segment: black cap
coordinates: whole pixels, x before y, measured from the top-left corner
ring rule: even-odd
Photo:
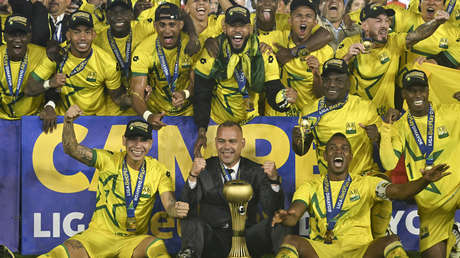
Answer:
[[[106,6],[106,10],[110,10],[112,8],[116,6],[120,6],[124,8],[124,9],[133,10],[132,4],[130,0],[107,0]]]
[[[179,7],[173,3],[165,2],[158,6],[155,12],[155,21],[158,21],[162,19],[166,19],[179,20],[181,19],[179,9]]]
[[[5,29],[5,33],[9,33],[15,31],[21,31],[26,33],[31,32],[31,24],[29,19],[23,16],[19,15],[11,15],[6,19],[4,29]]]
[[[402,82],[403,86],[403,88],[408,88],[412,86],[423,86],[428,87],[428,79],[426,75],[423,71],[413,69],[415,70],[410,70],[404,74]]]
[[[248,9],[244,7],[240,6],[234,6],[229,8],[228,8],[225,14],[225,23],[231,25],[233,25],[237,23],[248,24],[250,23],[250,13]]]
[[[326,76],[328,73],[333,72],[339,73],[348,74],[348,66],[346,62],[342,59],[333,58],[328,60],[323,64],[323,67],[322,76]]]
[[[151,139],[152,137],[152,129],[153,129],[152,125],[148,123],[143,120],[138,119],[136,120],[132,120],[127,124],[124,136],[127,137],[143,137]]]
[[[290,11],[291,13],[297,9],[298,8],[302,6],[303,6],[307,7],[311,9],[317,14],[317,11],[314,4],[309,0],[293,0],[290,5]]]
[[[379,15],[384,14],[390,17],[395,15],[395,11],[394,10],[390,8],[386,9],[383,7],[379,5],[374,3],[375,4],[367,4],[361,11],[360,16],[360,20],[363,21],[369,18],[377,18]]]
[[[75,28],[78,26],[83,25],[92,28],[94,27],[92,16],[91,14],[85,11],[81,11],[79,10],[73,13],[72,12],[69,22],[69,27],[74,29]]]

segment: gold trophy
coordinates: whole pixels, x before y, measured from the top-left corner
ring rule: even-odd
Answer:
[[[249,252],[246,245],[245,236],[245,227],[247,208],[248,203],[251,199],[253,195],[253,190],[250,184],[242,180],[233,180],[225,183],[223,190],[223,194],[226,200],[228,201],[232,219],[232,230],[233,228],[232,246],[230,251],[228,257],[250,257]]]

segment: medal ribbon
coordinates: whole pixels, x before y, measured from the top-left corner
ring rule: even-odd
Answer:
[[[434,111],[430,103],[429,107],[427,119],[427,142],[426,145],[417,126],[414,118],[412,114],[408,113],[407,120],[410,128],[417,144],[421,152],[424,156],[426,161],[426,165],[432,165],[434,162],[433,157],[430,157],[431,152],[432,154],[434,143],[434,136],[435,116]]]
[[[224,179],[224,183],[225,183],[232,180],[231,174],[230,173],[228,169],[227,170],[221,161],[220,163],[222,175]],[[239,169],[238,167],[238,171],[235,171],[236,175],[238,176],[236,176],[238,179],[239,175]]]
[[[107,31],[107,35],[109,44],[124,74],[125,78],[129,78],[129,73],[131,57],[132,49],[132,32],[130,31],[128,39],[126,42],[125,49],[125,57],[124,61],[123,58],[118,47],[117,46],[115,41],[111,32],[111,31],[110,27]]]
[[[348,173],[347,176],[342,184],[334,209],[332,206],[332,195],[330,186],[330,182],[328,176],[326,175],[323,181],[323,188],[326,208],[327,228],[328,231],[332,231],[334,229],[336,222],[335,218],[340,212],[345,201],[346,195],[352,180]]]
[[[234,71],[234,75],[235,79],[237,82],[239,91],[240,91],[243,96],[244,99],[246,99],[249,97],[248,92],[245,86],[246,86],[247,80],[242,70],[240,70],[236,67]],[[228,48],[226,49],[227,55],[227,61],[229,61],[231,56],[231,54]]]
[[[448,12],[450,16],[453,11],[456,4],[456,0],[450,0],[446,10],[446,12]]]
[[[72,77],[72,76],[77,74],[83,70],[85,68],[89,61],[93,53],[93,49],[91,49],[91,51],[89,55],[79,64],[75,67],[67,77],[68,78]],[[68,52],[66,52],[64,57],[62,61],[59,66],[59,70],[57,70],[61,73],[63,72],[63,68],[68,58]]]
[[[134,195],[132,194],[131,185],[130,175],[127,166],[126,159],[125,157],[123,164],[122,172],[125,191],[125,198],[127,213],[128,218],[135,218],[135,210],[138,204],[140,198],[144,183],[146,174],[146,162],[144,161],[139,172],[139,173],[134,193]]]
[[[15,95],[15,98],[17,98],[19,94],[20,88],[23,82],[27,68],[28,62],[28,56],[26,52],[26,54],[21,62],[20,67],[17,83],[16,87],[16,91],[14,93],[13,83],[13,79],[10,65],[10,61],[6,50],[3,61],[3,62],[6,80],[9,88],[10,93],[11,97]]]
[[[340,109],[345,105],[348,100],[348,96],[347,94],[343,101],[337,103],[332,105],[328,106],[325,105],[325,99],[324,97],[319,100],[318,105],[318,110],[307,115],[302,117],[302,119],[316,118],[316,120],[314,124],[309,128],[312,130],[318,124],[322,116],[334,110]]]
[[[167,81],[171,88],[171,92],[175,92],[176,81],[178,77],[179,73],[179,59],[181,47],[181,40],[179,36],[178,43],[178,44],[176,56],[176,62],[174,68],[174,72],[172,80],[171,77],[168,64],[162,47],[161,47],[159,39],[157,37],[156,44],[156,49],[157,53],[160,63],[162,69]]]

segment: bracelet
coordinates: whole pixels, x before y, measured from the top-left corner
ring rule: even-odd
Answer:
[[[143,115],[143,119],[148,122],[148,120],[149,116],[153,113],[148,110],[146,110]]]
[[[195,175],[194,175],[191,173],[188,175],[195,178],[199,177]]]
[[[47,89],[51,87],[50,85],[50,81],[49,80],[45,80],[47,81],[44,81],[43,86],[44,89]]]
[[[187,90],[183,90],[183,91],[185,95],[185,99],[188,99],[190,96],[190,91],[186,89]]]
[[[49,106],[51,106],[54,110],[56,107],[56,105],[54,101],[51,100],[47,102],[44,107]]]

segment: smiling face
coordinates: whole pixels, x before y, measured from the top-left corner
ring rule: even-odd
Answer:
[[[203,21],[207,19],[210,11],[210,1],[208,0],[188,0],[186,5],[185,8],[186,12],[194,19],[198,20],[199,21]]]
[[[330,104],[334,104],[339,102],[343,100],[348,93],[349,89],[349,78],[347,74],[334,72],[330,72],[322,77],[322,92],[324,97],[325,95],[326,101]]]
[[[120,34],[125,34],[129,33],[130,29],[130,24],[131,22],[134,18],[132,11],[128,9],[121,6],[114,6],[107,11],[107,21],[112,31],[115,35]]]
[[[241,152],[245,145],[245,140],[243,136],[242,132],[238,126],[220,126],[217,131],[217,134],[215,139],[215,143],[218,154],[219,159],[228,167],[232,167],[240,160]]]
[[[232,52],[237,53],[239,53],[243,51],[250,36],[252,32],[252,28],[251,24],[244,24],[240,22],[239,22],[232,24],[232,25],[224,23],[223,26],[223,30],[227,37],[230,43],[232,48]]]
[[[343,135],[334,135],[328,142],[326,146],[326,150],[324,154],[324,157],[327,162],[328,166],[328,175],[339,176],[343,175],[348,171],[348,167],[353,157],[351,149],[351,146],[347,140]]]
[[[362,28],[365,33],[366,37],[370,38],[379,43],[385,43],[387,42],[390,25],[390,21],[389,17],[385,14],[381,14],[375,18],[369,18],[362,22]]]
[[[21,31],[17,30],[18,31],[13,31],[5,34],[5,39],[7,47],[7,53],[9,58],[14,61],[18,61],[22,60],[25,55],[27,51],[27,45],[30,41],[31,39],[31,35],[32,34]]]
[[[179,36],[181,31],[183,27],[183,21],[179,20],[169,19],[162,19],[160,20],[155,22],[155,28],[158,34],[159,39],[162,46],[167,49],[171,49],[177,47]]]
[[[443,0],[423,0],[420,5],[421,13],[423,20],[426,22],[433,20],[435,16],[435,13],[439,10],[443,10],[444,8],[444,4]]]
[[[69,28],[66,34],[68,40],[69,38],[71,45],[71,53],[77,57],[86,57],[90,53],[91,47],[92,42],[96,35],[93,29],[84,25],[80,25],[73,28]]]
[[[143,161],[145,156],[147,155],[150,150],[152,146],[152,140],[151,138],[139,137],[127,137],[123,136],[123,144],[126,148],[127,156],[126,156],[128,164],[129,164],[135,168],[137,163],[138,164]]]
[[[328,20],[333,23],[340,21],[341,21],[344,13],[344,4],[343,0],[325,0],[323,8],[323,16]]]
[[[365,5],[366,4],[365,0],[356,0],[352,1],[349,12],[351,12],[362,9]]]
[[[302,42],[307,39],[308,39],[314,26],[317,24],[316,19],[316,15],[314,11],[308,7],[302,6],[296,9],[292,12],[289,20],[291,25],[291,31],[293,32],[294,36],[298,38],[300,42]]]
[[[411,114],[415,116],[420,117],[427,115],[428,111],[429,103],[428,99],[429,93],[428,87],[424,86],[420,86],[414,85],[407,88],[403,89],[402,94],[403,97],[406,101],[409,108]]]
[[[278,0],[256,0],[255,3],[256,15],[258,22],[262,24],[266,23],[268,24],[272,24],[276,22],[275,20],[276,18],[275,16],[278,5]]]

